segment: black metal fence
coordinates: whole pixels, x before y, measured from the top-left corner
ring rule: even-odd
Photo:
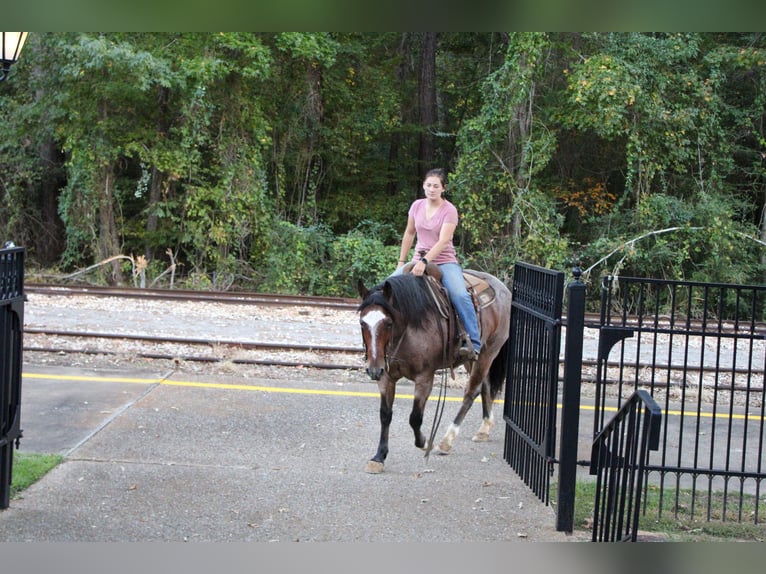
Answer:
[[[658,514],[672,513],[674,518],[763,523],[764,495],[766,431],[764,377],[766,366],[766,287],[607,277],[602,283],[602,301],[596,381],[596,410],[594,420],[594,437],[604,427],[606,417],[637,389],[645,389],[666,414],[657,452],[650,455],[645,486],[658,497]]]
[[[24,304],[24,248],[19,248],[0,249],[0,509],[8,508],[9,504],[12,473],[14,442],[17,447],[21,436],[20,417],[22,361],[23,312]]]
[[[550,481],[554,464],[559,352],[561,337],[561,317],[564,282],[564,274],[524,263],[516,263],[513,275],[509,365],[505,388],[504,417],[506,424],[504,458],[538,497],[548,505]]]
[[[597,476],[593,520],[592,541],[637,541],[639,519],[649,450],[658,450],[662,415],[659,406],[645,390],[637,390],[595,438],[592,446],[590,473]]]

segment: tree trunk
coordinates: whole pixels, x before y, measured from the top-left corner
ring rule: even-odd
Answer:
[[[307,135],[304,141],[304,147],[296,171],[300,189],[300,202],[298,220],[298,225],[304,224],[304,213],[306,223],[314,223],[317,218],[317,195],[323,175],[323,167],[321,163],[321,157],[318,151],[320,146],[320,132],[324,116],[324,105],[322,97],[322,79],[321,68],[309,62],[306,67],[306,72],[305,76],[307,92],[303,112]]]
[[[433,131],[437,125],[436,102],[436,54],[437,32],[428,32],[424,34],[420,60],[420,68],[418,90],[420,134],[419,143],[418,162],[421,179],[427,170],[433,168],[435,159]]]
[[[36,243],[37,255],[42,265],[50,265],[56,263],[61,255],[65,238],[64,226],[58,212],[58,201],[61,187],[66,183],[62,172],[63,158],[55,141],[48,139],[39,146],[40,159],[45,166],[39,188],[40,214],[41,219],[40,226],[41,232]]]
[[[397,130],[391,133],[388,160],[388,172],[386,188],[388,196],[393,196],[399,191],[399,179],[397,175],[400,169],[400,162],[401,132]],[[398,50],[399,63],[396,74],[397,82],[397,87],[401,95],[405,92],[404,88],[407,77],[407,60],[409,41],[409,33],[403,31]],[[406,115],[403,98],[400,102],[400,118],[403,123]]]
[[[532,103],[534,99],[534,85],[530,85],[528,97],[519,102],[511,117],[511,123],[509,127],[508,146],[508,156],[509,160],[508,167],[511,171],[514,178],[517,198],[521,196],[528,185],[529,174],[527,168],[529,159],[526,154],[526,144],[530,137],[532,118]],[[514,237],[521,237],[522,223],[519,210],[514,208],[510,233]],[[522,56],[519,63],[520,69],[526,66],[526,59]]]
[[[145,227],[148,234],[148,239],[150,240],[159,227],[159,221],[156,212],[156,207],[162,197],[162,188],[164,181],[164,173],[152,166],[147,209],[148,214]],[[155,246],[148,243],[146,243],[144,254],[148,262],[154,259],[155,253]]]
[[[97,184],[99,192],[99,242],[98,247],[100,261],[121,253],[114,213],[114,195],[113,191],[114,179],[113,166],[109,164],[104,166],[101,170]],[[111,274],[106,276],[107,282],[111,285],[123,283],[124,279],[119,260],[114,260],[111,264]]]
[[[45,266],[55,264],[59,259],[64,248],[66,234],[63,222],[58,213],[58,201],[61,188],[67,183],[64,167],[64,156],[52,135],[47,135],[49,130],[41,131],[42,140],[38,148],[40,161],[42,168],[39,192],[36,192],[34,183],[30,183],[30,197],[37,195],[39,202],[40,220],[40,232],[35,245],[39,262]],[[38,106],[50,98],[45,80],[46,72],[41,65],[36,65],[32,72],[36,79],[38,87],[35,91],[35,101]],[[45,41],[32,44],[41,58],[45,58],[48,43]],[[46,126],[52,121],[46,117],[40,124]]]
[[[160,170],[156,166],[152,166],[147,209],[148,214],[146,224],[146,229],[150,241],[154,234],[158,230],[159,222],[156,213],[156,207],[162,198],[162,191],[163,187],[166,183],[166,175]],[[168,109],[169,89],[165,87],[161,87],[158,94],[157,103],[159,110],[157,125],[157,130],[158,138],[166,138],[168,129]],[[145,247],[145,256],[148,261],[154,260],[156,246],[147,243]]]

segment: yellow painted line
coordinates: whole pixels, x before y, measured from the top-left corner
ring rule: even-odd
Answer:
[[[251,391],[274,393],[309,395],[342,396],[379,398],[379,392],[346,391],[314,389],[303,389],[287,387],[277,387],[235,384],[202,382],[184,381],[178,381],[156,378],[149,379],[143,378],[102,377],[90,376],[60,375],[50,375],[35,373],[24,373],[21,377],[32,379],[59,380],[101,382],[112,382],[142,384],[158,384],[168,386]],[[397,398],[414,398],[413,394],[397,394]],[[462,397],[446,397],[447,401],[462,401]]]
[[[275,393],[322,396],[337,396],[379,398],[379,392],[348,391],[261,386],[236,384],[184,381],[177,381],[158,378],[149,379],[141,378],[106,377],[63,375],[49,375],[34,373],[23,373],[22,377],[32,379],[63,380],[101,382],[113,382],[143,384],[158,384],[168,386],[253,391]],[[699,414],[703,418],[729,419],[742,420],[746,419],[760,421],[762,417],[758,415],[729,414],[720,412],[715,414],[703,412]],[[684,416],[692,417],[698,414],[677,410],[661,411],[664,416]],[[413,394],[397,394],[397,398],[406,399],[415,399]],[[446,397],[445,401],[456,402],[462,402],[463,397]],[[597,407],[590,405],[581,405],[581,410],[595,411]],[[617,412],[617,407],[607,407],[603,410],[610,412]],[[504,400],[498,399],[494,402],[501,405]],[[557,408],[561,409],[562,405],[558,403]]]
[[[351,396],[362,397],[380,397],[378,392],[339,391],[333,390],[309,389],[303,389],[287,387],[275,387],[237,384],[215,383],[165,380],[160,384],[168,386],[207,388],[234,390],[256,391],[272,393],[298,394],[305,395]]]
[[[54,374],[56,375],[48,375],[36,373],[22,373],[22,379],[37,379],[58,380],[81,381],[104,382],[117,382],[126,383],[149,384],[154,384],[161,383],[162,379],[129,378],[113,377],[79,376]]]

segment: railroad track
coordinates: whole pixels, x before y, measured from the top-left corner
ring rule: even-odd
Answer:
[[[280,366],[297,366],[330,369],[358,369],[362,367],[362,347],[286,342],[260,342],[180,336],[120,333],[100,331],[31,327],[25,327],[24,353],[53,353],[59,355],[126,355],[149,359],[210,363],[223,362]],[[159,301],[199,302],[277,307],[308,307],[336,310],[355,310],[360,301],[348,298],[283,295],[246,292],[204,292],[187,290],[148,289],[116,287],[48,285],[26,284],[24,293],[50,296],[73,297],[85,296],[125,298]],[[118,342],[131,342],[131,349],[126,352]],[[282,358],[286,355],[299,355],[299,358]],[[123,350],[114,350],[115,345],[121,346]],[[356,355],[356,362],[350,359]]]
[[[275,306],[291,306],[295,305],[342,309],[355,309],[359,304],[358,300],[346,298],[288,295],[278,295],[248,292],[205,292],[190,290],[179,290],[92,286],[83,287],[77,286],[26,284],[24,288],[25,292],[48,295],[69,296],[105,296],[161,300],[203,301],[216,303],[253,304]]]
[[[26,327],[24,352],[67,354],[118,355],[126,352],[109,350],[110,341],[129,341],[136,345],[130,352],[132,356],[150,359],[181,360],[193,362],[228,362],[246,364],[313,367],[325,369],[362,369],[363,365],[361,344],[352,346],[340,346],[283,342],[251,342],[235,340],[164,336]],[[29,284],[24,287],[27,293],[67,297],[88,296],[224,303],[277,307],[294,307],[299,306],[341,310],[355,310],[360,301],[347,298],[277,295],[246,292],[203,292],[187,290],[147,289],[117,287],[91,287]],[[599,316],[586,314],[586,328],[597,328]],[[595,361],[584,360],[583,367],[595,367]],[[285,359],[279,355],[302,355],[297,359]],[[675,366],[658,366],[664,369],[675,369]],[[52,339],[58,344],[52,345],[46,342]],[[176,347],[166,351],[167,346]],[[232,356],[238,353],[247,356]]]
[[[362,347],[351,347],[320,345],[305,345],[289,343],[257,343],[238,341],[212,340],[177,337],[85,332],[27,328],[24,335],[52,337],[71,340],[71,344],[54,346],[39,344],[24,344],[24,353],[52,353],[58,355],[74,355],[129,356],[152,360],[181,361],[193,363],[229,363],[237,365],[259,365],[266,366],[312,368],[327,370],[361,370],[365,367],[361,358],[363,351]],[[138,349],[127,351],[106,350],[100,342],[108,340],[132,341],[138,343]],[[596,360],[583,359],[583,368],[591,370],[591,374],[584,372],[581,379],[583,383],[595,383]],[[153,345],[160,348],[177,345],[185,349],[180,352],[174,351],[150,350]],[[231,356],[226,350],[249,353],[254,356]],[[279,352],[290,355],[301,354],[301,358],[278,358]],[[668,365],[655,365],[660,372],[668,369]],[[654,385],[659,388],[673,386],[659,382]],[[698,372],[700,368],[687,368],[686,372]],[[618,367],[620,363],[610,362],[607,367]],[[649,364],[638,364],[639,368],[648,368]],[[209,352],[205,354],[193,349],[204,349]],[[753,387],[751,391],[760,392],[761,388]],[[714,372],[713,368],[701,370]],[[671,366],[670,370],[682,370]],[[605,383],[617,382],[606,379]],[[729,386],[720,386],[727,391]],[[268,356],[258,358],[259,354]],[[742,391],[747,389],[736,387]]]
[[[230,362],[236,364],[253,364],[279,366],[297,366],[327,369],[357,369],[362,368],[361,360],[354,363],[348,362],[310,360],[286,360],[271,358],[252,358],[232,356],[225,351],[245,351],[251,354],[266,353],[282,353],[324,356],[341,355],[347,357],[353,355],[360,356],[363,351],[361,347],[355,347],[286,343],[249,342],[239,341],[198,339],[194,338],[92,332],[82,331],[65,331],[52,329],[24,328],[25,336],[32,335],[71,341],[65,345],[52,346],[43,344],[29,344],[27,336],[23,348],[25,352],[64,354],[111,355],[115,356],[129,354],[136,357],[149,359],[211,363]],[[138,343],[138,348],[131,351],[117,351],[108,349],[104,342],[109,340],[130,341]],[[171,346],[179,346],[185,349],[180,352],[163,352],[156,350],[142,350],[144,346],[161,348]],[[205,349],[207,353],[198,352],[193,349]]]

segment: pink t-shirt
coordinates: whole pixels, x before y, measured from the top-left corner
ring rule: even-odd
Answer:
[[[414,219],[417,240],[415,248],[414,261],[420,260],[420,251],[429,251],[438,241],[441,228],[444,222],[458,224],[458,213],[456,207],[450,202],[445,199],[437,211],[430,219],[426,219],[426,213],[427,199],[423,198],[413,202],[408,213]],[[433,262],[437,264],[448,263],[457,263],[456,252],[451,240]]]

